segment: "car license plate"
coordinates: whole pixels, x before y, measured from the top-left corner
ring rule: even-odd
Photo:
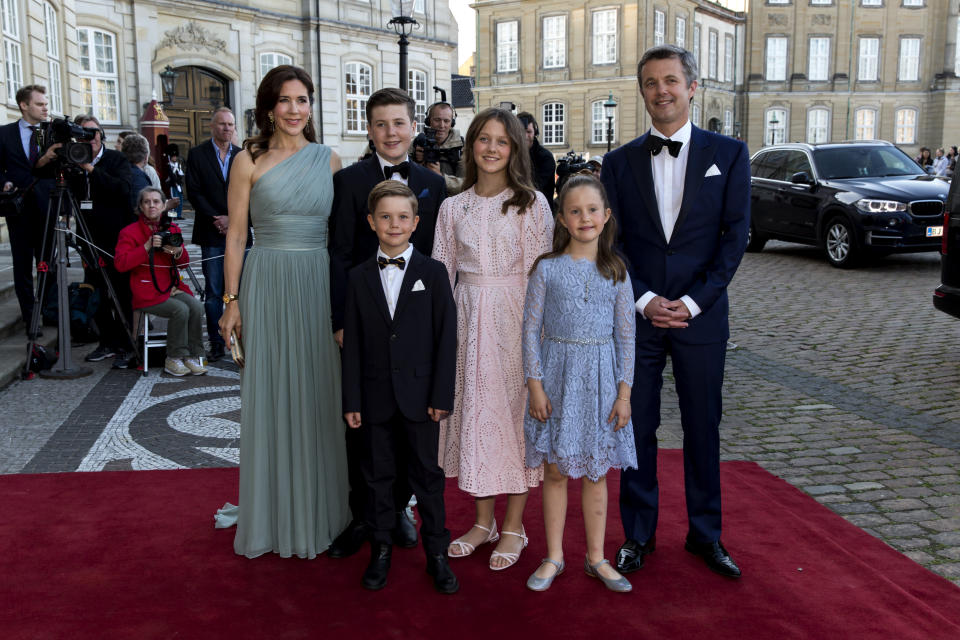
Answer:
[[[926,228],[926,237],[941,237],[943,234],[943,226],[931,226]]]

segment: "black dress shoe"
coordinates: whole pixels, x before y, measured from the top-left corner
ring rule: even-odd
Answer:
[[[459,583],[457,579],[449,565],[447,557],[445,553],[436,555],[429,555],[427,559],[426,572],[433,577],[435,589],[442,594],[451,594],[456,593],[459,589]]]
[[[224,345],[216,344],[212,344],[209,352],[206,357],[209,362],[215,362],[221,360],[225,355],[225,349]]]
[[[390,544],[376,543],[371,543],[371,556],[370,561],[363,575],[362,582],[363,587],[369,590],[379,590],[385,587],[391,562],[392,548]]]
[[[687,540],[684,547],[687,551],[703,558],[709,568],[713,571],[721,575],[732,578],[739,578],[741,575],[741,571],[724,547],[719,541],[703,543],[699,543]]]
[[[653,553],[655,549],[656,541],[655,535],[645,543],[641,543],[637,541],[629,539],[619,548],[616,557],[616,569],[623,574],[630,573],[641,569],[644,565],[645,557]]]
[[[348,526],[333,542],[329,548],[327,553],[328,557],[339,559],[351,556],[357,552],[368,538],[368,528],[364,525],[353,520]]]
[[[396,524],[392,532],[392,536],[393,544],[402,548],[411,548],[416,547],[418,540],[418,536],[416,528],[406,514],[406,509],[399,511],[396,515]]]

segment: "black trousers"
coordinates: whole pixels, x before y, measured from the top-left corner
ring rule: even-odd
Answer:
[[[44,218],[47,212],[28,209],[22,216],[7,218],[11,247],[14,287],[24,322],[29,326],[35,297],[34,282],[34,261],[39,262],[50,257],[52,250],[53,226],[47,229],[47,239],[46,256],[41,256],[44,237]],[[48,278],[48,287],[52,286],[52,281]]]
[[[366,446],[361,429],[351,429],[347,427],[345,432],[348,473],[348,479],[350,490],[348,499],[353,520],[358,523],[367,521],[367,501],[369,493],[362,466],[362,462],[366,454]],[[405,446],[400,446],[395,450],[396,462],[396,476],[393,489],[394,495],[395,511],[399,512],[405,509],[413,492],[407,477],[407,454]]]
[[[422,521],[421,531],[425,552],[429,555],[445,554],[451,536],[445,525],[444,491],[446,478],[438,463],[439,425],[434,421],[416,422],[407,421],[398,410],[391,420],[381,423],[364,423],[357,431],[363,440],[364,454],[361,466],[369,493],[366,522],[372,527],[372,541],[387,544],[391,543],[391,532],[395,525],[396,511],[394,484],[397,477],[398,461],[397,451],[405,449],[407,454],[407,476],[417,500],[417,508]]]

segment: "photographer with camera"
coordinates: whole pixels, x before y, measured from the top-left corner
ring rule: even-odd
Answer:
[[[98,269],[84,261],[85,280],[99,291],[100,301],[95,317],[99,338],[99,346],[84,359],[89,362],[99,361],[115,355],[114,368],[128,368],[131,346],[123,321],[117,314],[116,306],[120,307],[128,325],[132,322],[131,294],[128,280],[118,272],[108,252],[116,247],[120,231],[136,219],[131,207],[130,193],[132,180],[130,164],[122,153],[105,148],[103,131],[98,120],[92,114],[76,116],[74,123],[91,135],[92,160],[68,166],[68,180],[72,194],[79,202],[80,214],[86,223],[90,237],[85,239],[99,248],[91,251],[102,268]],[[113,305],[103,278],[109,278],[117,299],[117,305]],[[83,252],[89,255],[91,247],[87,247]]]
[[[5,213],[10,237],[14,286],[23,319],[28,331],[35,298],[33,280],[34,259],[39,264],[44,258],[41,254],[44,242],[48,197],[52,184],[51,180],[40,179],[32,173],[35,167],[41,167],[51,160],[40,151],[37,126],[47,119],[48,105],[45,86],[27,85],[17,91],[15,98],[21,113],[21,118],[0,128],[0,183],[4,192],[13,197],[15,193],[24,196],[17,207],[9,202],[10,210]],[[47,230],[48,248],[53,229],[51,224]]]
[[[201,359],[204,354],[203,337],[204,305],[194,297],[188,286],[180,279],[178,267],[189,262],[180,228],[166,215],[164,196],[161,190],[148,186],[139,191],[138,206],[139,219],[120,232],[115,254],[115,267],[120,272],[130,272],[129,281],[134,309],[168,319],[165,371],[173,376],[200,375],[208,372]]]
[[[534,185],[546,198],[554,212],[556,208],[554,201],[555,175],[557,166],[553,154],[540,145],[538,140],[539,128],[533,115],[528,112],[521,112],[517,116],[525,130],[527,146],[529,150],[533,174],[531,178]]]
[[[453,128],[456,122],[452,106],[448,103],[442,101],[433,104],[427,109],[424,131],[414,139],[410,155],[417,163],[444,177],[448,196],[458,194],[462,189],[465,166],[462,151],[464,143],[459,131]]]

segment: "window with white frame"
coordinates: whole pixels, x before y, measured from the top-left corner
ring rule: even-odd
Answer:
[[[829,72],[830,41],[830,37],[812,37],[809,39],[808,62],[808,79],[811,81],[827,81]]]
[[[566,16],[548,16],[543,19],[543,68],[561,68],[566,66]]]
[[[876,123],[877,111],[872,108],[860,108],[855,111],[855,140],[871,140],[876,138]]]
[[[653,42],[655,46],[661,45],[665,43],[665,12],[658,10],[654,10],[654,21]]]
[[[883,0],[861,0],[863,6],[882,6],[883,2]]]
[[[708,34],[708,77],[715,79],[717,79],[718,65],[718,33],[714,30],[710,30]]]
[[[95,115],[101,124],[116,124],[120,123],[119,98],[119,86],[115,35],[111,33],[90,27],[78,27],[77,31],[80,59],[80,83],[81,105],[84,111]]]
[[[895,144],[916,144],[917,120],[917,110],[913,108],[898,109],[895,113]]]
[[[833,2],[833,0],[811,0],[811,5],[831,5]]]
[[[545,103],[542,109],[542,122],[543,144],[547,145],[564,144],[564,135],[565,115],[564,104],[560,103]]]
[[[344,69],[344,86],[346,117],[346,132],[359,134],[366,133],[366,103],[372,93],[372,69],[369,65],[358,62],[348,62]]]
[[[733,111],[728,109],[724,111],[723,126],[723,131],[724,135],[731,136],[733,135]]]
[[[617,11],[613,9],[594,11],[592,15],[593,23],[592,29],[593,33],[593,64],[604,64],[615,63],[617,59]]]
[[[791,0],[767,0],[768,4],[789,4]]]
[[[407,81],[408,94],[415,100],[415,120],[418,133],[422,132],[425,121],[427,106],[427,74],[418,70],[410,69],[408,72],[408,83]]]
[[[829,127],[830,113],[827,108],[819,107],[815,107],[808,110],[807,115],[807,142],[813,144],[825,143],[829,141]]]
[[[497,34],[497,72],[515,72],[518,68],[518,34],[519,22],[515,20],[497,23],[496,36]]]
[[[49,108],[52,113],[63,114],[62,93],[62,84],[60,60],[60,49],[57,16],[56,8],[47,1],[44,6],[46,53],[47,51],[49,84],[48,90]]]
[[[676,45],[683,48],[686,48],[686,18],[682,16],[677,16],[675,20],[675,35],[674,40]]]
[[[723,80],[727,82],[731,82],[735,80],[734,75],[734,40],[732,35],[726,34],[724,38],[724,76]]]
[[[781,108],[767,109],[764,125],[765,129],[764,140],[764,145],[771,144],[779,144],[784,143],[786,139],[787,121],[787,111]]]
[[[694,125],[699,127],[701,124],[701,107],[697,104],[693,104],[690,111],[691,115],[691,121]]]
[[[282,65],[292,65],[292,60],[291,56],[277,52],[265,52],[260,54],[259,59],[259,70],[261,80],[272,68]]]
[[[5,62],[5,76],[7,87],[7,99],[10,104],[15,104],[15,94],[23,84],[23,73],[19,21],[19,0],[2,0],[0,7],[2,14],[2,21],[3,43]]]
[[[607,129],[608,125],[604,106],[605,100],[596,100],[591,105],[591,143],[595,145],[607,143]],[[616,110],[614,110],[614,114],[610,124],[613,132],[612,139],[616,140]]]
[[[898,72],[898,81],[914,82],[919,80],[920,47],[922,39],[914,37],[905,37],[900,39],[900,46]]]
[[[766,40],[767,49],[766,54],[766,81],[785,81],[787,70],[787,37],[781,36],[768,36]]]
[[[955,58],[955,74],[960,76],[960,18],[957,21],[956,33]]]
[[[703,68],[701,57],[701,26],[695,22],[693,29],[693,46],[692,53],[699,70]]]
[[[413,12],[422,14],[425,13],[425,0],[414,0],[413,7]]]
[[[880,39],[876,37],[865,37],[859,39],[858,72],[857,79],[860,81],[874,81],[878,80],[879,66],[879,47]]]
[[[920,7],[924,6],[924,0],[903,0],[903,7]]]

